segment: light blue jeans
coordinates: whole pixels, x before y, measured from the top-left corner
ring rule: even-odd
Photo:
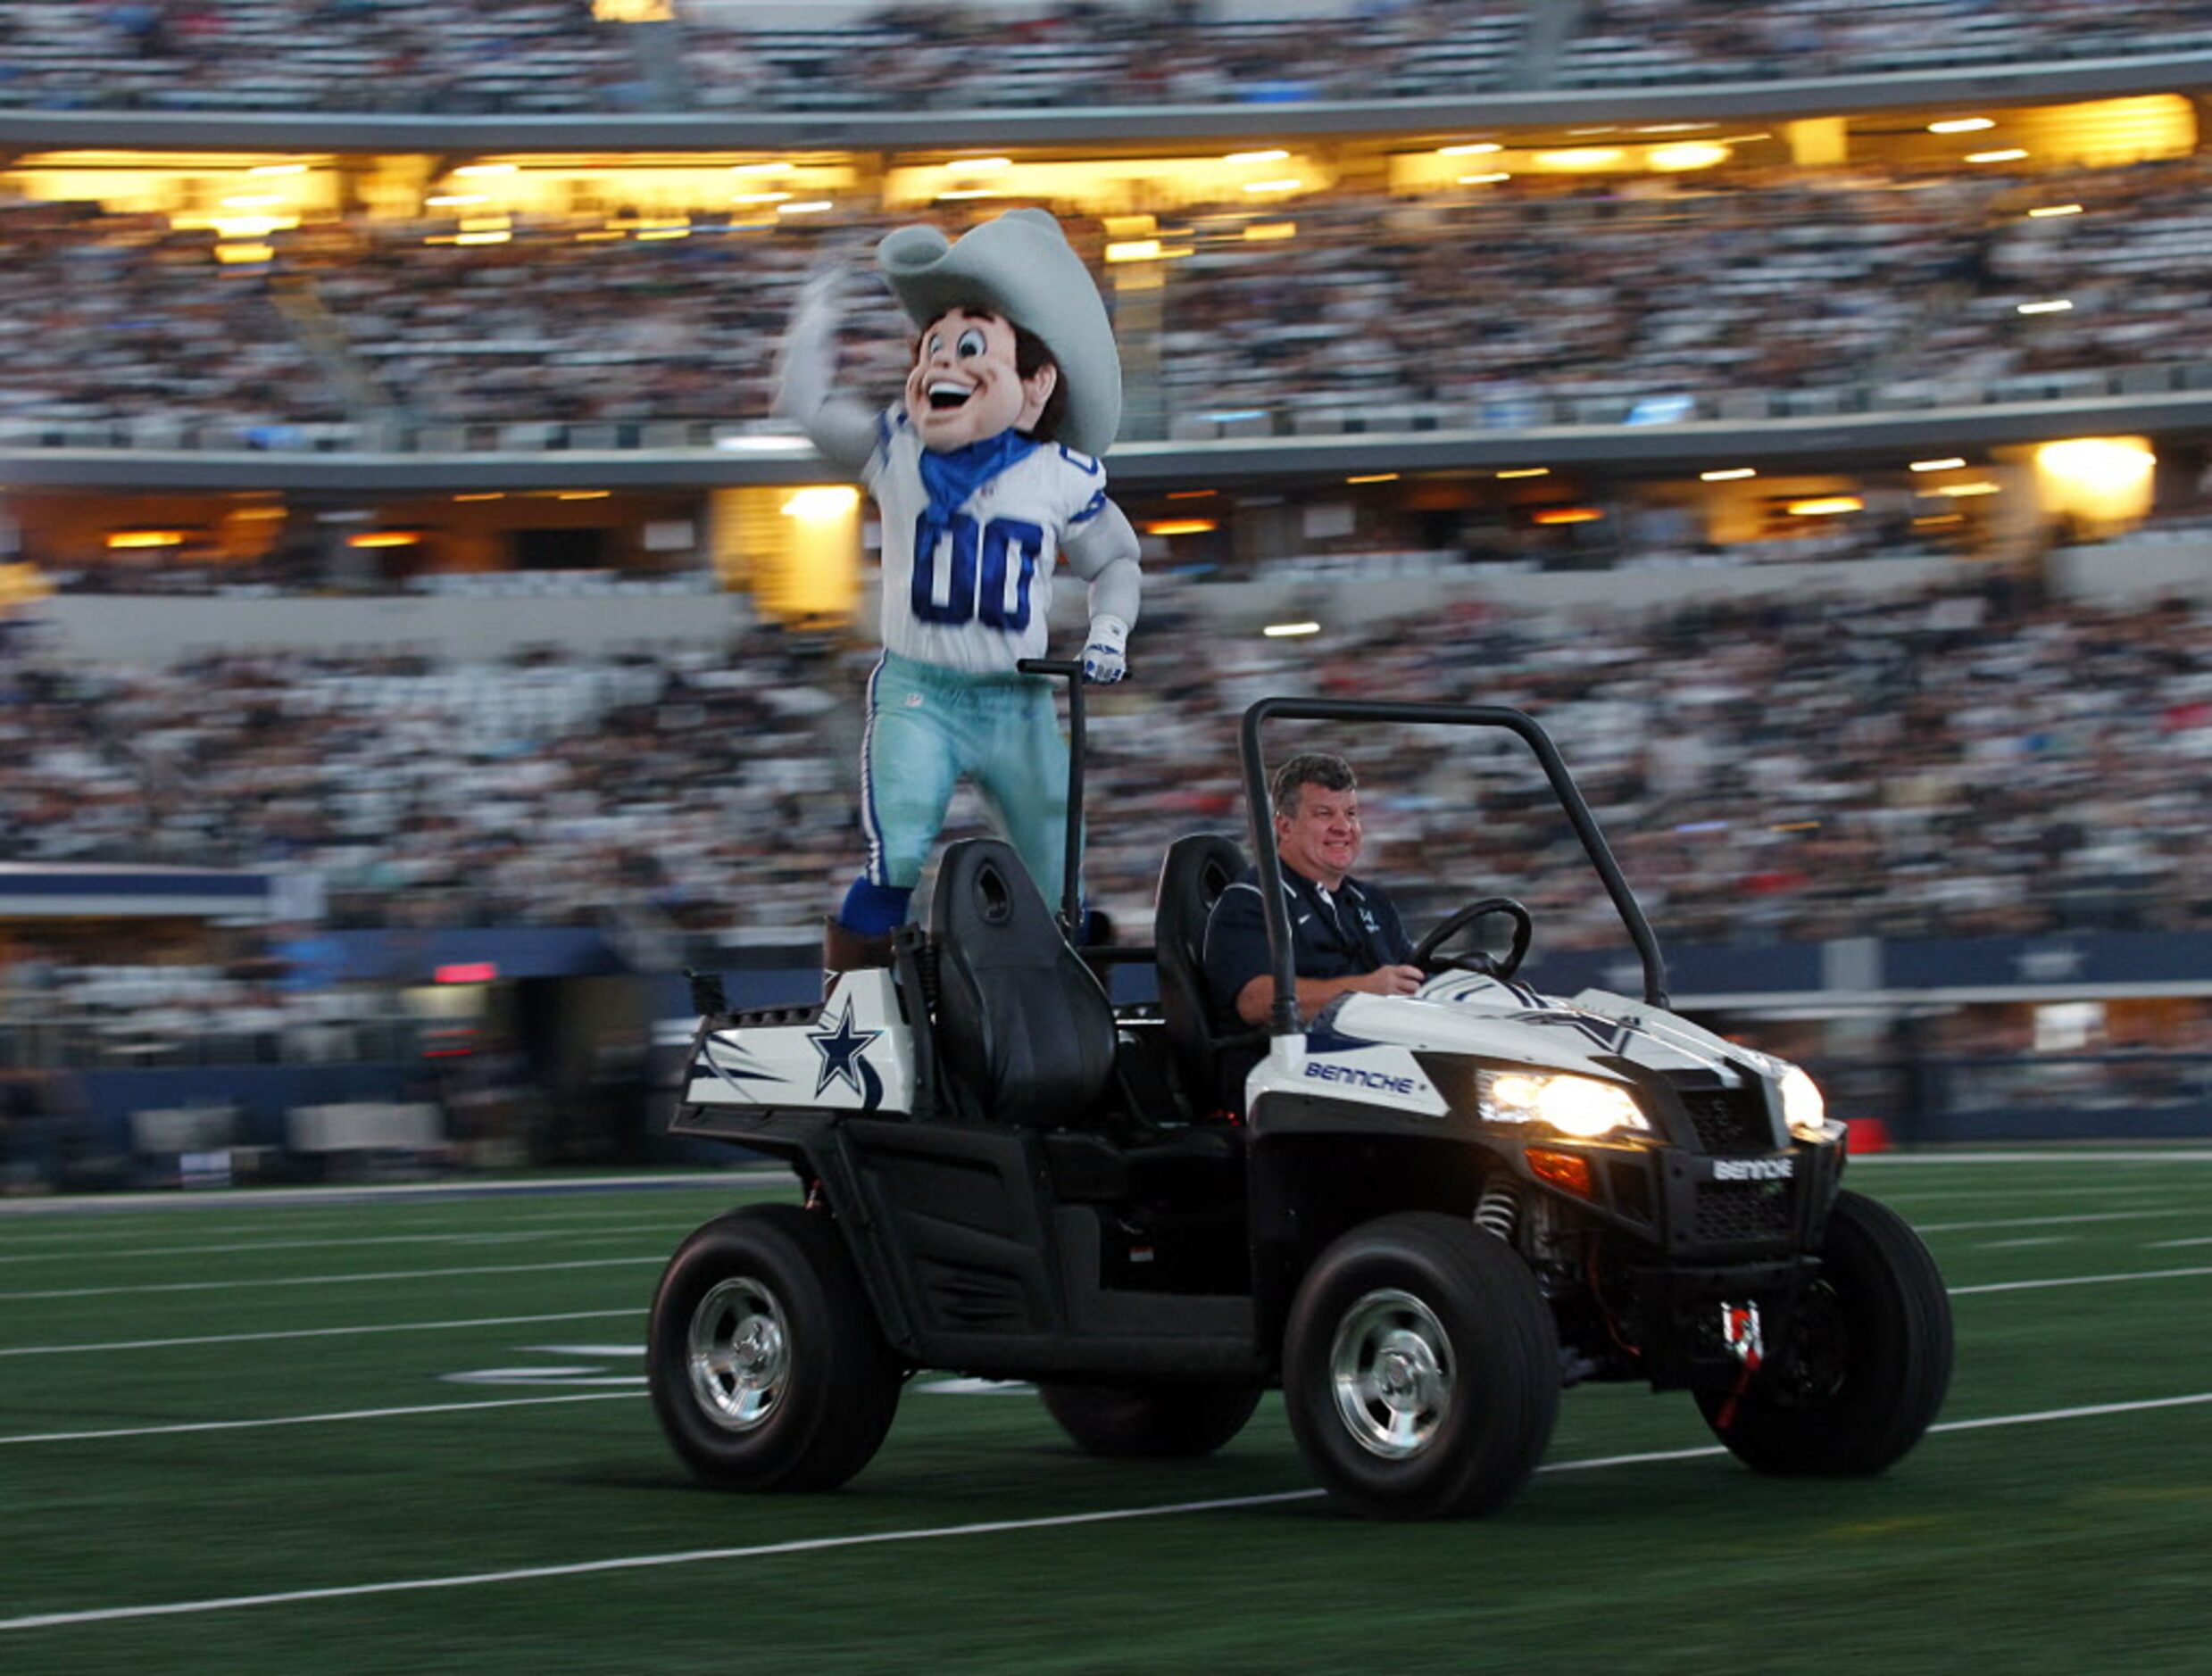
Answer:
[[[917,884],[960,778],[976,785],[993,826],[1016,849],[1050,909],[1060,907],[1065,859],[1069,759],[1048,679],[1010,673],[972,676],[886,652],[869,680],[867,729],[862,748],[861,820],[869,848],[866,880],[877,886],[910,892]]]

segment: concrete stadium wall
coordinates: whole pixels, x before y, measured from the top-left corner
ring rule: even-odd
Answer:
[[[2054,552],[2048,561],[2054,589],[2067,598],[2141,602],[2159,598],[2183,597],[2212,601],[2212,530],[2167,536],[2148,534],[2123,541]]]
[[[684,647],[718,648],[751,618],[742,595],[693,593],[644,596],[613,594],[561,597],[383,597],[354,599],[61,595],[44,602],[40,613],[72,654],[101,661],[171,665],[215,650],[286,649],[334,653],[408,650],[445,663],[505,660],[522,650],[549,646],[584,656]]]
[[[1892,559],[1810,564],[1736,565],[1698,568],[1493,574],[1466,569],[1442,576],[1326,577],[1243,584],[1212,584],[1184,590],[1179,602],[1235,625],[1250,626],[1301,613],[1324,618],[1328,626],[1435,612],[1451,602],[1482,601],[1521,614],[1561,610],[1593,615],[1637,616],[1709,601],[1739,602],[1761,596],[1870,596],[1916,590],[1961,575],[1959,562],[1946,559]]]
[[[638,596],[610,593],[557,597],[379,597],[358,599],[56,595],[40,611],[71,654],[99,661],[172,665],[212,651],[414,651],[445,663],[497,662],[531,647],[553,647],[580,655],[721,646],[751,619],[742,595]],[[1269,580],[1240,583],[1153,580],[1153,595],[1241,630],[1304,615],[1337,628],[1428,612],[1456,602],[1485,602],[1510,612],[1641,617],[1701,602],[1783,597],[1867,598],[1919,590],[1971,574],[1955,559],[1908,558],[1639,569],[1510,573],[1442,564],[1425,554],[1425,563],[1392,575],[1393,560],[1345,560],[1343,568],[1304,568],[1291,560]],[[2125,603],[2180,595],[2212,600],[2212,534],[2180,538],[2141,538],[2052,554],[2053,585],[2066,598]],[[1055,598],[1056,643],[1083,623],[1084,590],[1069,585]],[[869,633],[875,604],[870,590],[853,630]]]

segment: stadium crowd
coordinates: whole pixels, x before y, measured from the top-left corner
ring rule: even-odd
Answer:
[[[1889,72],[2212,50],[2212,29],[2187,0],[2017,0],[2000,10],[1965,0],[1877,0],[1845,10],[1819,0],[1782,0],[1750,9],[1726,0],[1592,0],[1568,12],[1562,51],[1531,0],[1349,0],[1332,12],[1272,15],[1265,5],[1232,8],[1199,0],[1064,0],[1021,7],[897,4],[795,27],[762,27],[735,4],[678,4],[660,29],[595,21],[592,0],[478,0],[460,8],[434,0],[126,0],[92,4],[12,0],[0,5],[0,106],[42,110],[583,113],[677,109],[811,112],[1412,98],[1545,86],[1576,87]]]
[[[1843,8],[1825,0],[1780,0],[1749,7],[1719,0],[1586,0],[1555,79],[1558,87],[1596,87],[1919,71],[2059,60],[2212,51],[2212,19],[2188,0],[2102,5],[2091,0],[2009,0],[1999,6],[1975,0],[1868,0]]]
[[[1148,602],[1135,680],[1094,704],[1090,888],[1122,924],[1144,924],[1160,854],[1179,833],[1241,826],[1232,719],[1253,697],[1271,692],[1515,703],[1556,734],[1662,934],[1674,942],[2212,927],[2212,859],[2198,838],[2204,762],[2212,753],[2212,610],[2084,608],[1992,585],[1846,604],[1770,599],[1674,611],[1592,635],[1571,618],[1510,617],[1471,604],[1295,643],[1229,637],[1164,577]],[[621,925],[804,940],[858,850],[852,772],[865,650],[760,627],[718,656],[690,653],[595,663],[548,652],[499,669],[287,655],[224,657],[172,669],[84,666],[35,639],[0,668],[0,817],[16,858],[295,867],[321,875],[333,925]],[[1548,947],[1603,946],[1621,940],[1529,761],[1412,730],[1351,745],[1367,776],[1376,871],[1394,881],[1418,917],[1499,888],[1524,895]]]
[[[2047,175],[1729,174],[1675,187],[1501,187],[1509,196],[1448,203],[1339,192],[1295,205],[1295,238],[1246,241],[1243,218],[1194,216],[1192,255],[1167,265],[1158,359],[1167,427],[1227,412],[1274,413],[1286,429],[1320,417],[1426,406],[1432,428],[1622,420],[1662,402],[1708,416],[1817,392],[1836,410],[1978,402],[2027,379],[2033,395],[2100,393],[2117,370],[2204,365],[2197,303],[2212,274],[2212,157]],[[772,352],[798,280],[830,253],[852,264],[847,344],[856,384],[892,391],[907,331],[864,260],[887,222],[851,213],[758,228],[698,227],[684,238],[578,243],[569,225],[520,225],[503,244],[425,244],[425,226],[347,221],[305,228],[260,269],[218,266],[203,235],[76,206],[0,207],[0,317],[12,358],[0,420],[130,426],[205,426],[254,446],[310,427],[384,415],[428,425],[679,420],[757,425],[767,413]],[[2031,219],[2028,209],[2070,206],[2079,213]],[[1124,359],[1151,361],[1133,337]]]

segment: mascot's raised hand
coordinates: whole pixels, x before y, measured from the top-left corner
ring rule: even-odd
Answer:
[[[819,270],[802,285],[778,360],[776,413],[798,422],[827,460],[863,481],[877,503],[882,530],[882,659],[869,680],[861,801],[868,864],[826,927],[825,964],[834,970],[884,961],[959,780],[970,779],[1048,902],[1060,899],[1065,859],[1067,759],[1049,685],[1016,667],[1045,653],[1054,574],[1060,562],[1089,586],[1089,630],[1080,660],[1086,681],[1122,680],[1142,590],[1136,535],[1107,493],[1103,455],[1119,427],[1120,365],[1104,306],[1093,278],[1051,214],[1017,209],[950,241],[934,226],[900,228],[877,246],[877,267],[920,335],[900,401],[875,410],[840,395],[834,387],[840,274]]]

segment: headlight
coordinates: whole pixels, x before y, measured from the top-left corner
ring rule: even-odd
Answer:
[[[1582,1139],[1597,1139],[1619,1132],[1651,1133],[1651,1124],[1628,1092],[1617,1085],[1579,1074],[1486,1072],[1481,1081],[1481,1114],[1487,1121],[1546,1124],[1561,1135]]]
[[[1819,1143],[1830,1139],[1830,1127],[1826,1120],[1825,1099],[1814,1080],[1804,1071],[1794,1065],[1784,1067],[1779,1083],[1787,1127],[1795,1139],[1810,1143]]]

